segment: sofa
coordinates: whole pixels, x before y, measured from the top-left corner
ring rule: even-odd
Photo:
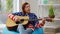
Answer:
[[[17,32],[9,31],[6,27],[3,29],[3,30],[2,34],[20,34]],[[35,30],[32,34],[44,34],[43,28],[39,28]]]

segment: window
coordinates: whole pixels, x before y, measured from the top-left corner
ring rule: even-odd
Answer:
[[[0,12],[1,10],[1,0],[0,1]]]
[[[8,13],[10,11],[11,13],[13,6],[13,0],[6,0],[6,9]]]

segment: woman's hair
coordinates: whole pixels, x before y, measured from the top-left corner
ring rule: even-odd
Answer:
[[[25,14],[26,13],[25,10],[25,6],[29,4],[30,3],[26,2],[22,5],[22,10]]]

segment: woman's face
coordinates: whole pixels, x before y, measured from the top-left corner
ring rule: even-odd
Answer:
[[[30,5],[28,3],[25,7],[25,9],[24,9],[26,13],[30,13]]]

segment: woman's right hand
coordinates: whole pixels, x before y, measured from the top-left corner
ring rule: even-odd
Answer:
[[[14,17],[14,15],[9,13],[8,16],[10,18],[14,21],[17,22],[15,21],[20,21],[19,17],[18,19],[16,14]]]
[[[16,15],[14,21],[16,22],[21,20],[18,18],[17,17]]]
[[[14,20],[16,24],[19,24],[20,23],[20,19],[18,18],[16,17],[18,16],[15,16],[15,20]]]

